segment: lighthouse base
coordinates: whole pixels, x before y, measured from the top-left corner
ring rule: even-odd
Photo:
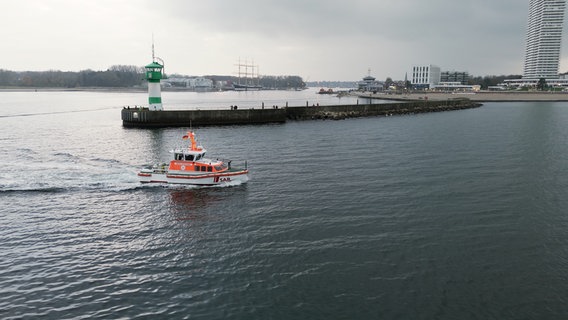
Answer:
[[[163,109],[163,108],[162,104],[150,104],[148,109],[151,111],[162,111]]]

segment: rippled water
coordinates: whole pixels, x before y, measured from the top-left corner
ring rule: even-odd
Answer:
[[[278,125],[197,128],[197,136],[212,156],[248,160],[252,179],[246,184],[230,187],[189,188],[141,186],[136,179],[136,170],[145,164],[169,159],[168,151],[177,144],[185,128],[145,130],[121,128],[120,111],[123,105],[143,104],[145,95],[108,93],[0,93],[0,157],[4,169],[0,173],[0,319],[106,319],[111,318],[236,319],[560,319],[567,314],[568,281],[568,175],[565,170],[568,156],[568,106],[564,103],[488,103],[479,109],[420,115],[326,121],[291,122]]]

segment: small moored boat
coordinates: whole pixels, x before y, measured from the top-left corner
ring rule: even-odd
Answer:
[[[332,90],[334,89],[328,88],[330,89],[326,90],[323,88],[322,88],[316,93],[321,94],[333,94],[336,93]]]
[[[234,183],[243,183],[248,181],[248,174],[247,163],[245,162],[244,168],[235,168],[231,166],[231,161],[215,160],[205,158],[206,150],[201,146],[197,146],[194,133],[190,131],[182,138],[185,140],[190,140],[190,145],[186,148],[177,148],[172,151],[174,159],[170,161],[169,165],[165,163],[158,164],[142,169],[138,174],[141,183],[160,183],[177,184],[200,185],[214,185]]]

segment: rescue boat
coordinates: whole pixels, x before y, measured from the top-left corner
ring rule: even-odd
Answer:
[[[156,164],[150,167],[143,168],[138,174],[140,182],[145,183],[179,184],[192,185],[201,185],[208,186],[224,184],[241,183],[248,181],[248,172],[246,160],[243,168],[235,168],[231,166],[231,161],[216,160],[205,158],[206,150],[202,146],[198,146],[196,141],[194,132],[190,131],[183,136],[183,140],[190,140],[189,147],[178,147],[171,151],[173,158],[169,163]]]

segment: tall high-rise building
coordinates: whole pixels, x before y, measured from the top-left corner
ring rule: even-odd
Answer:
[[[565,0],[530,0],[526,44],[525,61],[523,78],[530,79],[535,79],[546,78],[551,79],[558,78],[558,73],[565,6]]]

